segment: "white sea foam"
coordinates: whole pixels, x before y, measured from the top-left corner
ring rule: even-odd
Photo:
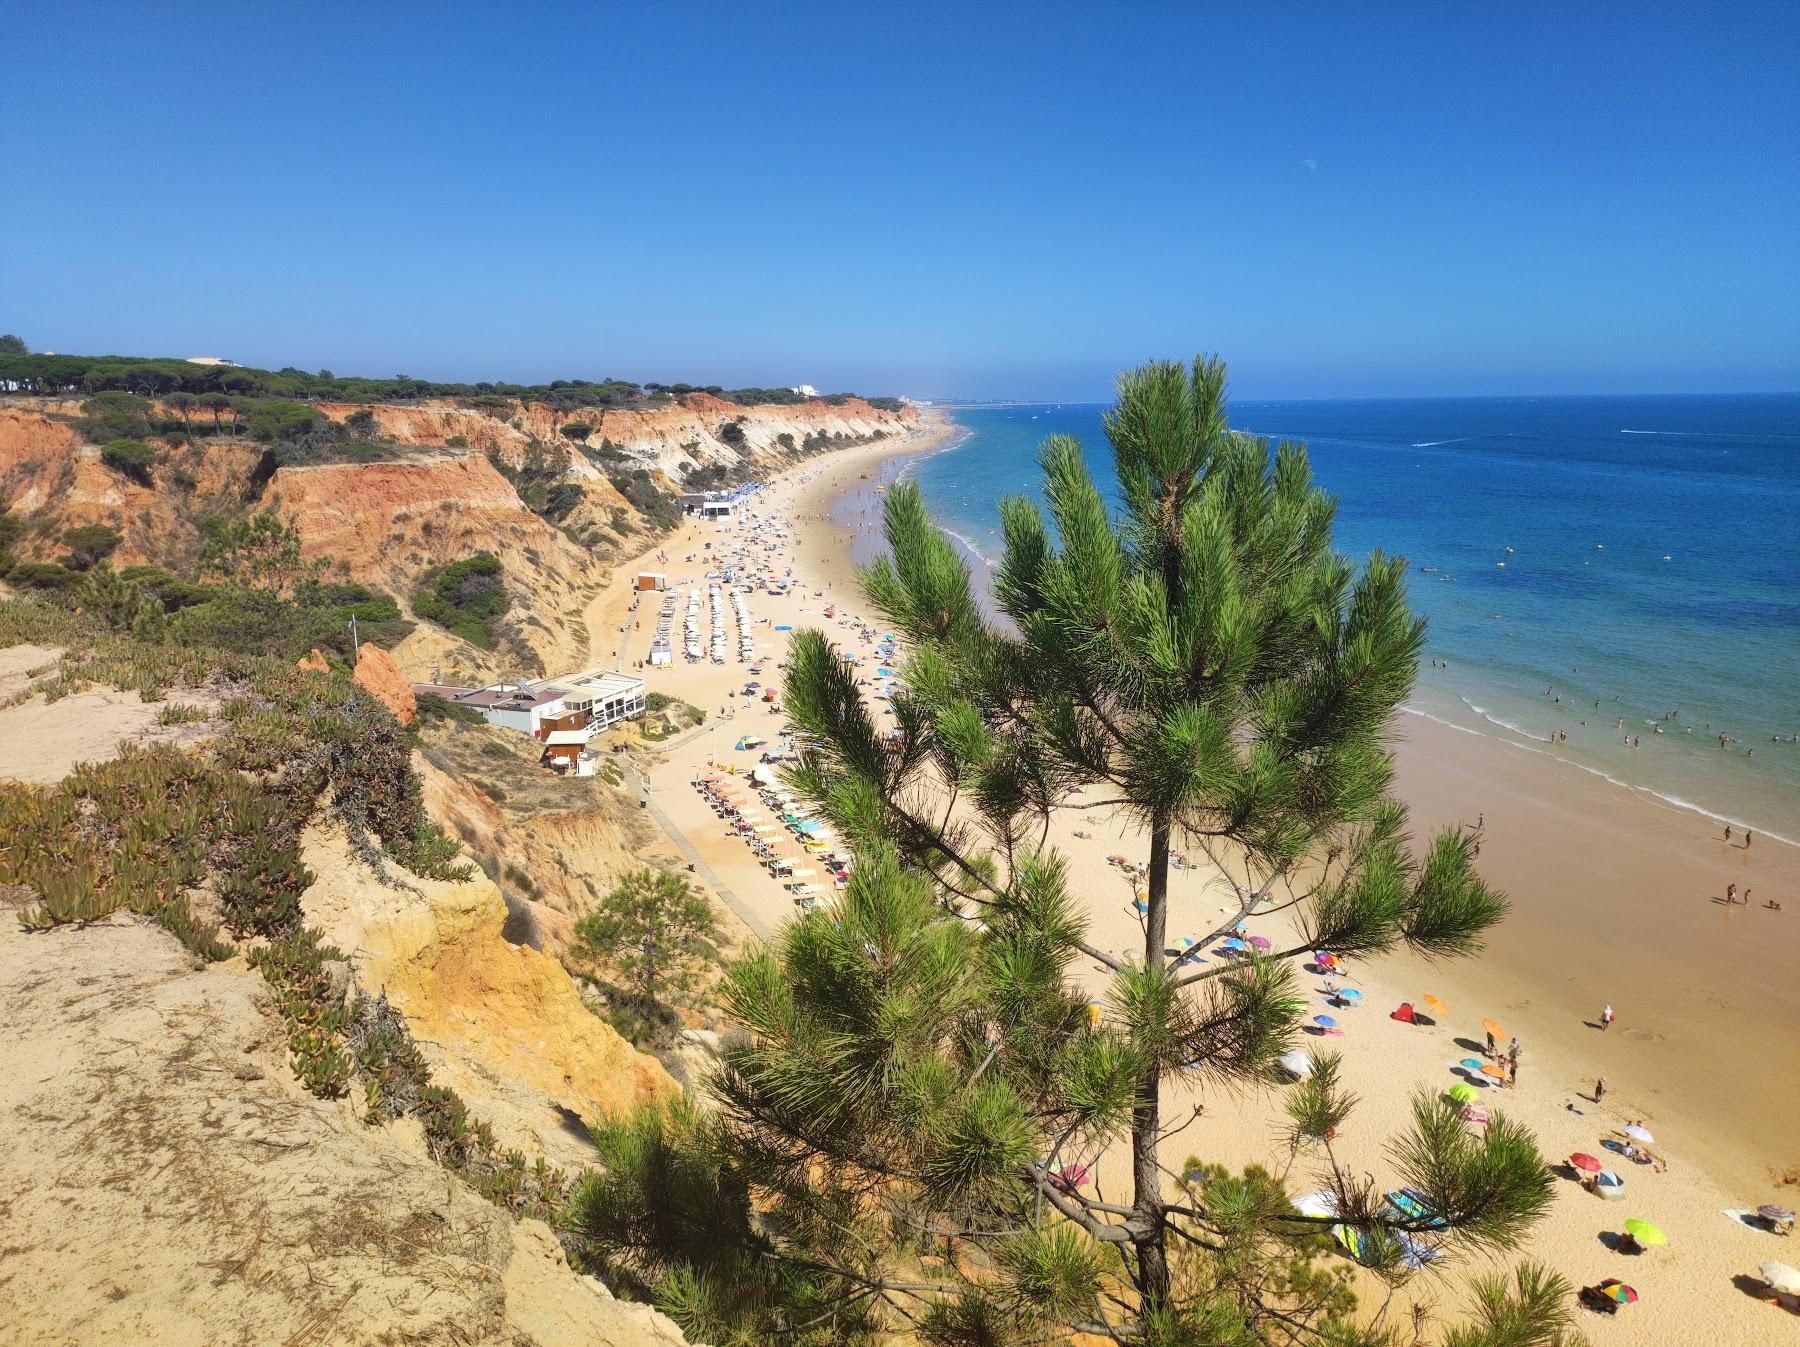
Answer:
[[[1432,447],[1463,442],[1483,437],[1479,436],[1466,436],[1436,441],[1415,442],[1409,447]]]
[[[1770,432],[1744,433],[1705,431],[1670,431],[1621,428],[1619,434],[1648,435],[1687,438],[1704,438],[1760,441],[1774,439],[1784,440],[1791,439],[1800,439],[1800,435]]]
[[[1460,701],[1478,716],[1496,726],[1530,739],[1549,742],[1548,736],[1536,736],[1520,725],[1491,714],[1488,709],[1476,705],[1463,697],[1459,697]]]
[[[965,535],[938,522],[939,530],[952,538],[961,545],[967,551],[986,566],[990,568],[996,563],[986,555],[976,543]]]
[[[1476,737],[1487,738],[1479,730],[1448,720],[1417,707],[1403,704],[1400,709],[1404,712],[1433,722],[1455,731]]]

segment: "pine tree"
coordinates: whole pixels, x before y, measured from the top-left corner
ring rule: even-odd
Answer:
[[[608,970],[615,992],[646,1015],[659,1019],[668,1016],[670,1006],[695,992],[708,965],[715,958],[719,932],[711,906],[704,896],[693,892],[684,877],[645,866],[624,874],[597,907],[576,922],[574,952]]]
[[[1327,1053],[1288,1098],[1292,1145],[1322,1160],[1337,1214],[1303,1215],[1273,1176],[1168,1164],[1163,1140],[1193,1118],[1171,1115],[1170,1096],[1271,1081],[1302,1017],[1294,964],[1317,947],[1362,957],[1404,946],[1437,958],[1470,954],[1506,906],[1473,872],[1470,840],[1451,830],[1415,854],[1392,786],[1391,719],[1413,684],[1424,626],[1407,607],[1401,562],[1375,553],[1360,570],[1330,549],[1334,501],[1313,483],[1304,450],[1230,431],[1222,364],[1152,364],[1124,375],[1106,423],[1122,499],[1114,514],[1070,437],[1051,437],[1041,454],[1049,519],[1027,499],[1002,502],[1005,550],[992,593],[1003,620],[985,617],[964,564],[909,483],[886,495],[887,557],[863,571],[865,592],[910,647],[892,731],[882,733],[854,678],[821,632],[796,635],[784,699],[805,747],[791,778],[858,849],[848,891],[732,967],[725,1002],[748,1031],[716,1083],[735,1174],[753,1196],[764,1255],[839,1281],[845,1303],[939,1344],[1035,1343],[1084,1332],[1141,1344],[1379,1340],[1351,1326],[1343,1276],[1318,1258],[1334,1226],[1357,1232],[1360,1260],[1397,1279],[1420,1250],[1510,1249],[1549,1204],[1550,1179],[1529,1132],[1500,1116],[1477,1138],[1448,1101],[1421,1095],[1392,1152],[1396,1171],[1426,1198],[1423,1216],[1389,1211],[1374,1186],[1339,1169],[1327,1139],[1353,1106]],[[1046,845],[1048,822],[1078,789],[1080,810],[1112,810],[1148,835],[1140,953],[1118,958],[1091,943],[1063,861]],[[1281,912],[1300,932],[1286,947],[1201,969],[1168,945],[1169,871],[1174,849],[1204,853],[1236,895],[1235,909],[1199,945]],[[1558,1342],[1566,1324],[1566,1285],[1528,1266],[1516,1281],[1481,1286],[1482,1323],[1458,1344]],[[1130,1153],[1132,1193],[1103,1200],[1086,1167],[1121,1146]],[[1084,956],[1111,976],[1104,1007],[1095,1013],[1070,973]],[[754,1313],[772,1338],[797,1332],[762,1288]],[[729,1321],[717,1295],[697,1332]]]

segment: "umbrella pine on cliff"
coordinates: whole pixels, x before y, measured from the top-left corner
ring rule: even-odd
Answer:
[[[731,969],[724,994],[749,1036],[726,1057],[715,1143],[752,1203],[759,1260],[792,1269],[810,1304],[831,1283],[860,1329],[884,1323],[941,1343],[1032,1342],[1084,1332],[1141,1343],[1259,1342],[1321,1332],[1355,1342],[1340,1279],[1308,1264],[1324,1230],[1348,1229],[1361,1258],[1389,1275],[1450,1248],[1510,1249],[1549,1203],[1549,1177],[1528,1133],[1500,1118],[1477,1140],[1448,1102],[1421,1098],[1392,1155],[1424,1218],[1385,1209],[1380,1192],[1340,1171],[1323,1144],[1330,1213],[1298,1211],[1268,1175],[1170,1167],[1163,1146],[1208,1089],[1272,1080],[1304,1017],[1292,964],[1315,947],[1364,956],[1404,946],[1438,957],[1471,953],[1505,905],[1474,873],[1468,840],[1446,832],[1415,854],[1392,785],[1389,720],[1413,685],[1423,629],[1406,604],[1402,562],[1375,553],[1360,570],[1330,549],[1334,503],[1312,480],[1303,448],[1268,444],[1228,428],[1223,365],[1199,361],[1129,371],[1106,421],[1123,507],[1113,513],[1071,437],[1051,437],[1041,454],[1048,516],[1023,498],[1002,502],[1006,551],[993,588],[1005,625],[984,618],[963,563],[910,483],[886,493],[887,557],[862,572],[866,594],[913,650],[886,735],[823,633],[797,633],[784,698],[806,748],[791,778],[858,847],[859,863],[839,904],[804,916]],[[1120,958],[1092,944],[1064,862],[1047,847],[1048,821],[1078,788],[1083,809],[1115,808],[1147,834],[1139,951]],[[1171,851],[1205,853],[1235,891],[1235,909],[1199,944],[1212,944],[1275,903],[1299,929],[1295,938],[1201,970],[1168,938]],[[705,1270],[676,1260],[662,1268],[665,1303],[687,1305],[694,1331],[726,1335],[735,1305],[770,1333],[799,1331],[764,1277],[756,1305],[726,1297]],[[1318,1145],[1351,1109],[1330,1056],[1321,1054],[1289,1106],[1295,1145]],[[1513,1342],[1552,1342],[1563,1329],[1557,1300],[1484,1286]],[[1131,1192],[1104,1197],[1088,1176],[1104,1153],[1128,1155]],[[1106,967],[1111,983],[1098,1015],[1072,976],[1082,956]],[[614,1177],[678,1204],[646,1171]],[[599,1220],[588,1233],[615,1249],[618,1234]]]

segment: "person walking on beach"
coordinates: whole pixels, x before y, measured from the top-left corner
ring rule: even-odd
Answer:
[[[1727,905],[1733,905],[1736,900],[1736,884],[1728,884],[1726,895]]]
[[[1732,827],[1727,823],[1724,827],[1723,838],[1728,844],[1732,839]]]
[[[1604,1031],[1608,1029],[1614,1018],[1614,1012],[1609,1002],[1603,1008],[1601,1016],[1600,1028]]]
[[[1494,1034],[1491,1031],[1486,1034],[1486,1046],[1484,1050],[1484,1056],[1494,1057],[1497,1041]]]
[[[1596,1079],[1591,1098],[1595,1104],[1599,1104],[1602,1100],[1604,1096],[1606,1088],[1606,1084],[1603,1076]]]

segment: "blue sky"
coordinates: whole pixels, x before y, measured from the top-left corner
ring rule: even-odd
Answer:
[[[449,378],[624,377],[737,384],[794,383],[929,396],[1102,398],[1116,369],[1150,356],[1222,352],[1241,397],[1795,389],[1800,386],[1800,26],[1793,5],[760,5],[182,5],[57,6],[0,42],[0,124],[8,128],[7,204],[0,211],[0,325],[44,349],[226,355],[248,363]]]

